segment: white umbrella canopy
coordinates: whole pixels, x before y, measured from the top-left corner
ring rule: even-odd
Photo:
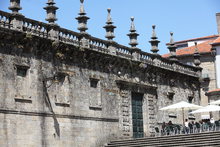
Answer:
[[[196,113],[209,112],[220,111],[220,106],[214,105],[210,105],[203,107],[194,111],[190,112],[192,114]]]
[[[167,106],[160,109],[158,110],[171,111],[180,111],[181,109],[182,113],[183,121],[183,127],[184,125],[184,111],[187,110],[198,109],[203,107],[198,105],[193,104],[183,101],[180,102],[178,102],[178,103]]]
[[[187,110],[198,109],[203,107],[198,105],[193,104],[183,101],[181,101],[181,102],[167,106],[160,109],[158,110],[165,110],[170,111],[183,110],[181,109]]]
[[[217,100],[209,103],[212,105],[220,104],[220,100]]]

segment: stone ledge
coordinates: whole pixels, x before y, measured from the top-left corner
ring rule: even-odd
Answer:
[[[32,103],[32,100],[30,99],[20,97],[16,97],[14,98],[15,102],[26,103]]]
[[[4,109],[0,109],[0,113],[7,114],[24,115],[31,116],[35,116],[50,117],[54,117],[54,116],[58,118],[66,118],[70,119],[87,120],[95,121],[112,122],[117,122],[117,123],[119,122],[119,118],[113,118],[97,117],[81,116],[74,115],[60,114],[54,114],[47,112],[38,112],[24,111],[16,110]]]
[[[126,80],[119,80],[121,79],[114,81],[118,84],[127,85],[133,86],[144,87],[150,88],[157,89],[157,86],[145,83],[140,83]]]
[[[89,106],[90,111],[91,110],[95,110],[100,111],[102,110],[102,106]]]
[[[169,118],[177,118],[177,115],[172,113],[168,114]]]
[[[70,104],[68,103],[55,102],[56,107],[57,106],[64,107],[70,107]]]

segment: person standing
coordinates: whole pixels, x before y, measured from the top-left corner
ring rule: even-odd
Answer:
[[[214,118],[212,118],[210,119],[211,127],[210,125],[211,129],[212,130],[214,131],[215,129],[215,122]]]
[[[188,134],[189,132],[189,124],[188,119],[185,119],[185,124],[184,122],[185,128],[185,134]]]

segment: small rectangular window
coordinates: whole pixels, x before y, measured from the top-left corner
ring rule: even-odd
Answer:
[[[188,102],[191,103],[192,103],[193,99],[193,97],[192,96],[188,96]]]
[[[169,100],[173,100],[175,93],[173,92],[167,92],[167,96]]]
[[[26,77],[28,68],[23,66],[17,66],[17,76]]]
[[[90,87],[97,88],[98,82],[100,80],[96,79],[92,79],[91,77],[90,82]]]

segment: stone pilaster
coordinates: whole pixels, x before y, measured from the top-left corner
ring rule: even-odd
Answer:
[[[128,90],[122,90],[120,91],[121,99],[121,107],[120,105],[121,113],[120,118],[121,118],[119,123],[120,123],[122,134],[121,134],[123,138],[130,138],[132,134],[131,134],[132,132],[131,127],[132,127],[131,123],[132,124],[131,120],[132,120],[130,116],[131,107],[129,106],[131,106],[131,102],[130,93]]]

